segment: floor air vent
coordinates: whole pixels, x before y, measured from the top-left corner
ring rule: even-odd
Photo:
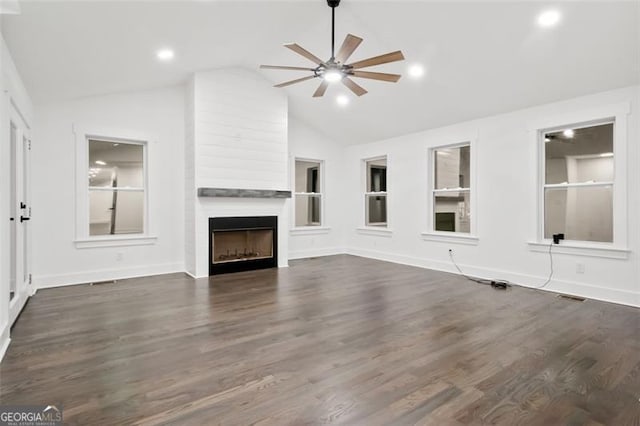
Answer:
[[[580,302],[584,302],[585,300],[586,299],[578,296],[577,296],[565,294],[560,294],[556,297],[563,299]]]

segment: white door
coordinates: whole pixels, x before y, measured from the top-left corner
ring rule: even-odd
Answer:
[[[10,296],[9,313],[10,325],[16,320],[32,291],[30,267],[30,225],[31,213],[29,183],[29,175],[30,153],[31,143],[27,127],[17,112],[12,108],[9,127],[10,135]]]

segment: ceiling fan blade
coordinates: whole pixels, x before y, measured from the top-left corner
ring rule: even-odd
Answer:
[[[278,87],[279,88],[287,86],[301,82],[315,78],[317,77],[314,75],[311,76],[309,76],[301,78],[294,80],[289,81],[275,85],[274,87]]]
[[[340,81],[354,93],[358,96],[361,96],[369,92],[349,78],[345,77]]]
[[[295,43],[291,43],[289,44],[285,44],[284,46],[317,64],[318,65],[323,64],[323,61],[319,58],[297,44]]]
[[[343,63],[348,59],[360,44],[363,40],[362,38],[355,36],[349,33],[346,37],[335,58],[336,61]]]
[[[261,70],[262,69],[270,69],[287,70],[308,71],[313,71],[313,68],[296,67],[290,66],[282,66],[264,65],[260,65]]]
[[[378,65],[398,61],[405,59],[401,51],[397,51],[370,58],[349,64],[350,67],[354,69],[358,69]]]
[[[329,82],[325,80],[322,81],[322,82],[315,92],[314,91],[313,97],[322,97],[325,93],[329,85]]]
[[[397,82],[402,76],[397,74],[381,73],[376,72],[358,71],[353,71],[352,73],[353,77],[365,78],[370,79],[383,81],[390,82]]]

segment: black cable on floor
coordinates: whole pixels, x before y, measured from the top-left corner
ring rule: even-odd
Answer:
[[[496,289],[505,289],[511,286],[513,284],[506,280],[493,280],[481,279],[469,276],[464,273],[458,265],[455,260],[453,256],[453,252],[450,248],[449,255],[452,262],[460,274],[465,278],[473,282],[480,284],[486,285],[490,285]],[[541,289],[546,287],[551,281],[553,277],[554,273],[554,268],[552,248],[555,243],[551,242],[548,251],[550,263],[550,272],[548,278],[545,283],[540,286],[536,287],[528,287],[534,289]]]
[[[499,289],[504,290],[511,286],[511,283],[505,280],[495,280],[481,279],[469,276],[464,273],[458,265],[455,260],[453,256],[453,252],[450,248],[449,255],[452,262],[460,274],[466,279],[479,284],[488,285],[495,289]]]

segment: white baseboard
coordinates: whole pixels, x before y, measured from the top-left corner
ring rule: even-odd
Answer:
[[[184,264],[180,263],[174,263],[123,269],[100,270],[71,274],[40,276],[34,276],[34,285],[39,289],[113,280],[181,272],[185,272]],[[345,249],[335,247],[329,248],[294,251],[289,253],[289,260],[343,254],[347,254],[451,273],[459,274],[451,262],[407,256],[373,250],[350,248]],[[640,293],[603,287],[571,281],[554,279],[549,285],[541,290],[569,294],[587,298],[631,306],[640,307]],[[478,278],[506,280],[523,287],[538,287],[546,281],[547,276],[537,276],[508,271],[473,266],[461,264],[461,268],[467,274]],[[194,278],[193,274],[186,272],[190,276]]]
[[[0,336],[0,363],[5,355],[10,343],[10,326],[6,325]]]
[[[344,248],[332,247],[331,248],[309,249],[305,250],[289,251],[289,260],[300,259],[315,257],[329,256],[334,255],[345,254],[346,250]]]
[[[172,273],[185,272],[184,263],[166,263],[168,264],[148,265],[139,267],[118,269],[107,269],[68,274],[33,276],[34,282],[37,289],[41,289],[89,283],[140,277]]]
[[[541,290],[578,296],[591,299],[636,307],[640,307],[640,293],[614,289],[570,281],[553,279],[550,284]],[[372,250],[348,248],[345,253],[353,255],[401,264],[446,272],[460,275],[452,263],[437,260],[420,258]],[[532,288],[540,286],[546,281],[547,276],[536,276],[501,270],[477,267],[469,265],[460,264],[460,266],[467,275],[479,278],[502,280],[506,280],[519,286]]]

